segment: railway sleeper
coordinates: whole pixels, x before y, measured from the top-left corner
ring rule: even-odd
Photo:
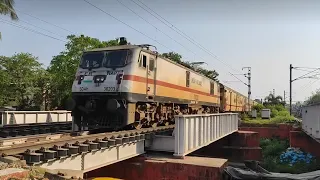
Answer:
[[[96,151],[100,149],[99,147],[99,143],[94,142],[90,141],[87,141],[83,143],[86,144],[89,146],[88,150],[89,152],[94,151]]]
[[[55,155],[56,158],[60,159],[68,157],[68,153],[69,149],[58,146],[55,146],[51,149],[54,150],[56,152]]]
[[[79,148],[79,149],[78,153],[81,154],[85,153],[89,151],[89,145],[87,144],[82,143],[78,142],[77,141],[74,145],[74,146],[78,146]]]
[[[28,151],[27,152],[23,154],[24,159],[25,159],[27,164],[32,165],[34,165],[42,163],[41,159],[42,153],[39,153]]]
[[[21,129],[23,130],[19,131],[19,133],[21,136],[25,136],[30,134],[31,132],[31,130],[29,129]]]
[[[26,160],[28,164],[32,165],[39,164],[46,162],[52,161],[56,159],[66,158],[71,156],[76,156],[80,154],[87,153],[98,150],[110,148],[126,144],[136,143],[137,141],[141,141],[146,139],[150,139],[156,131],[151,132],[145,131],[147,132],[129,132],[125,134],[115,135],[109,138],[105,137],[100,139],[96,139],[92,141],[87,140],[83,142],[77,142],[73,144],[66,144],[62,146],[56,146],[56,145],[51,148],[45,148],[43,147],[37,150],[28,150],[20,155]]]
[[[42,162],[46,162],[50,161],[55,160],[56,156],[55,157],[56,151],[55,151],[48,149],[42,148],[39,150],[35,152],[43,155],[41,156],[40,161]]]
[[[2,130],[1,132],[0,130],[0,137],[5,138],[9,136],[10,131],[6,130]]]
[[[13,130],[9,132],[9,136],[14,137],[18,136],[18,130]]]
[[[50,133],[50,128],[46,127],[42,127],[44,128],[39,128],[39,134],[43,134]]]
[[[99,149],[107,149],[108,147],[108,142],[107,138],[103,138],[105,139],[97,139],[92,142],[94,142],[99,144]]]

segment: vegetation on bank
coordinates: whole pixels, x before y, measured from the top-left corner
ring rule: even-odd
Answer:
[[[255,124],[260,125],[273,124],[290,123],[295,123],[295,117],[290,115],[289,111],[282,105],[281,104],[273,105],[266,105],[258,104],[253,106],[253,109],[257,110],[257,118],[252,118],[248,116],[247,115],[242,118],[242,123],[249,124]],[[270,109],[271,113],[271,119],[262,119],[261,116],[261,110],[264,109]]]
[[[286,173],[291,173],[295,174],[309,172],[314,171],[320,168],[320,162],[310,154],[303,152],[299,150],[287,149],[289,148],[289,144],[288,140],[270,139],[261,139],[260,146],[262,149],[263,160],[261,166],[267,170],[271,172]]]

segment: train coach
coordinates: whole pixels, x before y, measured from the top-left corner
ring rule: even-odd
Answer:
[[[243,95],[240,93],[220,83],[220,98],[221,96],[220,103],[220,108],[221,112],[239,112],[243,113],[244,112],[248,112],[250,108],[253,105],[249,104],[248,106],[248,100],[247,96]]]
[[[72,110],[72,114],[75,123],[78,127],[93,128],[103,128],[120,129],[126,127],[134,128],[138,129],[144,126],[153,127],[160,125],[168,125],[174,123],[174,115],[181,114],[198,114],[219,112],[221,107],[221,84],[209,78],[175,62],[159,56],[157,52],[150,50],[151,45],[130,45],[122,43],[120,46],[109,47],[90,50],[84,52],[81,59],[72,88],[72,98],[68,103],[68,110]],[[223,106],[224,111],[243,111],[243,109],[235,107],[228,109],[228,106]],[[231,91],[230,87],[225,89]]]

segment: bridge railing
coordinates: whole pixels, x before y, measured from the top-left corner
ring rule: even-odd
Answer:
[[[320,139],[320,104],[313,104],[315,105],[311,105],[302,107],[302,129],[309,135],[317,139]]]
[[[238,113],[222,113],[220,114],[214,114],[192,115],[180,115],[175,117],[175,131],[174,129],[175,142],[174,155],[182,157],[189,153],[190,153],[198,149],[208,145],[213,142],[218,140],[235,132],[238,130]]]
[[[0,112],[0,126],[12,125],[21,124],[27,124],[44,123],[65,122],[72,122],[72,118],[71,113],[70,111],[66,111],[63,110],[59,111],[4,111]]]

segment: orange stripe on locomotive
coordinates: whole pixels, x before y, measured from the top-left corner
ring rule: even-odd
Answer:
[[[167,98],[172,98],[178,100],[184,100],[197,102],[200,104],[206,104],[218,107],[220,106],[220,89],[218,83],[183,66],[167,59],[160,57],[156,57],[156,55],[144,50],[141,50],[139,59],[137,64],[132,67],[130,74],[125,74],[123,80],[131,81],[130,86],[130,92],[140,94],[146,94],[146,89],[150,88],[148,94]]]

